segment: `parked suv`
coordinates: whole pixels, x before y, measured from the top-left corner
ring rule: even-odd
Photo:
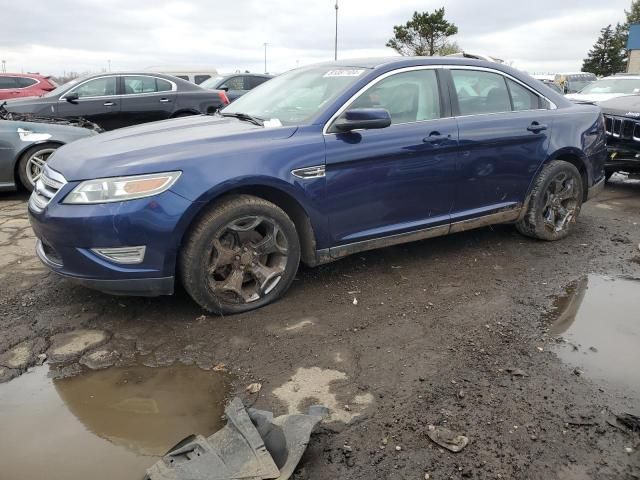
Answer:
[[[638,176],[640,172],[640,95],[635,95],[616,98],[600,103],[605,119],[605,125],[607,136],[607,146],[609,155],[605,168],[607,179],[617,172],[623,172]]]
[[[0,73],[0,100],[4,100],[16,98],[35,96],[40,96],[55,89],[58,86],[48,77],[36,74],[22,74]]]
[[[334,62],[297,69],[276,77],[223,109],[220,115],[185,118],[110,132],[62,147],[52,156],[30,199],[29,210],[40,259],[55,272],[102,291],[121,294],[150,295],[172,294],[177,278],[198,304],[215,313],[237,313],[260,307],[282,296],[292,283],[300,261],[314,267],[361,251],[459,232],[496,223],[513,223],[522,234],[544,240],[557,240],[569,235],[583,204],[604,186],[605,134],[603,116],[598,106],[573,104],[528,76],[507,66],[473,59],[411,57]]]

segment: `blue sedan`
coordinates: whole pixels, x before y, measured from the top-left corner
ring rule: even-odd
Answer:
[[[570,233],[584,203],[604,185],[605,131],[602,114],[597,106],[573,104],[525,74],[504,65],[469,59],[406,57],[335,62],[294,69],[258,87],[215,115],[181,118],[114,131],[64,146],[52,155],[30,199],[29,210],[40,259],[55,272],[90,287],[115,294],[148,295],[172,294],[177,280],[204,309],[220,313],[237,313],[261,307],[281,297],[291,284],[301,261],[313,267],[354,253],[500,223],[513,223],[522,234],[544,240],[559,240]]]

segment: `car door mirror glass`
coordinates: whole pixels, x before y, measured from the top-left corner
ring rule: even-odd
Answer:
[[[229,90],[229,86],[225,84],[226,85],[223,85],[217,88],[220,90],[224,90],[222,91],[228,92]]]
[[[334,125],[334,129],[340,132],[346,132],[359,129],[381,129],[391,126],[391,118],[390,114],[386,109],[378,108],[354,108],[347,111],[337,119]]]
[[[79,95],[76,91],[65,96],[65,100],[70,103],[74,103],[79,99]]]

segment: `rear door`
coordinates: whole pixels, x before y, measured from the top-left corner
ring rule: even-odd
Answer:
[[[176,95],[176,86],[173,82],[157,77],[141,75],[122,76],[122,89],[121,110],[119,116],[121,126],[126,126],[167,119],[171,116],[175,109]]]
[[[56,112],[57,116],[68,118],[75,118],[82,117],[96,123],[106,130],[109,130],[118,127],[117,122],[120,109],[120,98],[118,94],[117,81],[117,76],[105,76],[84,81],[61,96],[56,107]],[[77,100],[67,101],[66,98],[75,93],[79,94]]]
[[[458,120],[460,151],[458,162],[458,183],[454,209],[452,213],[452,222],[516,208],[523,203],[532,178],[547,155],[552,124],[549,102],[527,86],[514,79],[495,71],[471,68],[451,69],[452,104]]]
[[[448,99],[444,102],[437,68],[421,67],[392,73],[384,76],[353,100],[346,108],[385,108],[391,113],[392,125],[384,129],[355,131],[347,133],[333,133],[330,127],[325,135],[326,153],[326,203],[333,245],[345,244],[435,227],[448,229],[450,212],[454,199],[458,136],[456,120],[448,115]]]

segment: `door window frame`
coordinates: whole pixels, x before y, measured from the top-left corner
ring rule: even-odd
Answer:
[[[442,75],[443,65],[421,65],[423,66],[404,67],[387,72],[373,79],[354,94],[334,113],[324,125],[322,131],[323,135],[337,135],[341,133],[329,131],[336,119],[340,117],[360,96],[380,82],[390,77],[403,73],[426,70],[434,70],[436,75],[436,80],[438,88],[438,95],[440,103],[440,117],[431,119],[419,120],[412,122],[399,123],[391,125],[388,129],[395,126],[437,121],[444,118],[448,118],[452,117],[451,95],[447,90],[447,81]]]
[[[480,116],[516,114],[526,112],[538,111],[557,110],[557,105],[547,97],[530,86],[509,74],[496,69],[486,67],[462,65],[448,65],[444,67],[448,80],[450,91],[450,99],[454,118],[478,117]],[[452,75],[452,70],[467,70],[484,72],[497,74],[501,76],[505,79],[505,87],[507,90],[512,109],[510,111],[502,112],[477,113],[473,114],[465,115],[460,114],[457,92],[455,86]],[[506,79],[511,80],[529,91],[548,104],[547,108],[542,107],[535,109],[513,110],[513,103],[510,90]]]

